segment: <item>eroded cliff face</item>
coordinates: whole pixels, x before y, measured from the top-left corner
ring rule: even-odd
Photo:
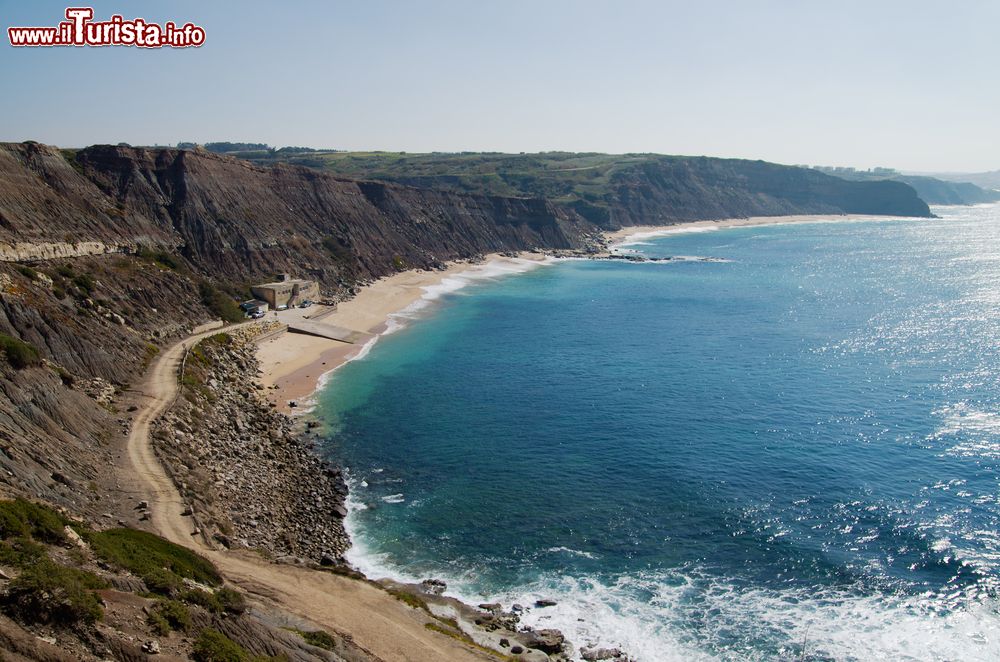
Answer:
[[[410,188],[391,184],[345,180],[300,167],[261,168],[243,161],[202,152],[140,149],[99,146],[80,151],[75,158],[85,176],[116,206],[138,220],[133,226],[151,226],[177,244],[182,255],[201,273],[240,284],[285,271],[311,275],[331,287],[383,275],[405,268],[430,268],[444,261],[488,252],[537,248],[576,248],[591,227],[577,215],[539,200],[492,197]]]
[[[193,324],[212,317],[198,296],[198,287],[192,274],[163,267],[151,259],[130,255],[102,255],[45,261],[32,266],[0,262],[0,430],[0,495],[25,495],[65,506],[75,512],[99,516],[114,509],[112,503],[118,496],[116,479],[109,471],[121,450],[132,414],[128,410],[129,389],[140,380],[149,362],[159,353],[158,345],[181,338]],[[13,342],[27,343],[18,362],[12,358],[5,346]]]

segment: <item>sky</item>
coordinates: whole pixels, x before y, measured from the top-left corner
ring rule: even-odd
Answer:
[[[355,0],[207,2],[203,0],[94,0],[95,21],[117,14],[157,22],[195,23],[206,28],[206,44],[194,49],[82,48],[12,48],[5,33],[8,26],[53,26],[63,19],[66,1],[0,0],[0,141],[32,140],[67,147],[124,142],[139,145],[234,141],[356,150],[429,151],[548,151],[653,152],[762,159],[781,163],[867,167],[883,166],[916,171],[980,171],[1000,169],[1000,1],[865,0],[614,1],[584,0]]]

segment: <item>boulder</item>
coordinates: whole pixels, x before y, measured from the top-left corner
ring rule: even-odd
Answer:
[[[562,652],[565,638],[559,630],[553,629],[542,629],[529,633],[524,642],[528,647],[540,650],[546,653],[558,653]]]
[[[432,595],[441,595],[447,588],[447,584],[442,580],[434,578],[430,578],[422,581],[420,585],[422,590],[426,593]]]
[[[623,660],[626,656],[619,648],[586,648],[581,651],[581,658],[587,662],[596,662],[604,660]]]

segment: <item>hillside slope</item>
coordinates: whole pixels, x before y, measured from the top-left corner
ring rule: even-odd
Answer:
[[[260,164],[295,163],[343,176],[389,181],[422,188],[523,197],[541,197],[585,215],[590,220],[606,228],[762,215],[850,213],[928,216],[930,211],[910,187],[894,182],[850,182],[813,170],[758,161],[649,154],[550,153],[532,154],[468,153],[434,153],[430,154],[323,152],[295,153],[280,151],[235,152],[241,157]]]

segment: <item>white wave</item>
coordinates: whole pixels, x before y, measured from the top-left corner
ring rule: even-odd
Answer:
[[[564,553],[573,556],[577,556],[590,559],[594,559],[598,558],[594,554],[585,551],[568,548],[563,546],[551,547],[545,551],[549,553]]]
[[[404,495],[402,493],[393,494],[381,497],[381,500],[386,503],[393,504],[401,503],[405,501]]]
[[[1000,660],[1000,623],[995,602],[971,603],[952,611],[940,611],[936,602],[923,597],[896,598],[882,595],[860,596],[829,590],[743,590],[720,581],[706,586],[693,577],[647,576],[621,578],[615,583],[602,583],[591,579],[553,578],[525,591],[498,596],[503,603],[518,602],[529,605],[541,597],[556,599],[556,607],[527,611],[523,622],[534,627],[556,627],[578,646],[618,646],[637,660],[775,660],[774,651],[764,651],[746,640],[758,637],[778,640],[779,657],[798,659],[803,642],[807,654],[846,660]]]
[[[678,234],[699,233],[717,231],[721,228],[717,226],[693,226],[687,227],[681,226],[673,227],[650,231],[642,231],[629,234],[620,241],[612,244],[609,248],[613,249],[630,246],[641,245],[652,245],[647,240]]]
[[[452,573],[435,571],[432,575],[448,582],[446,594],[470,604],[497,601],[509,608],[515,602],[529,608],[522,614],[522,623],[537,628],[559,628],[579,650],[590,646],[618,647],[639,662],[800,659],[804,642],[806,654],[840,660],[955,660],[982,661],[1000,659],[1000,607],[994,598],[969,599],[944,610],[944,600],[930,595],[899,597],[879,594],[862,596],[834,589],[744,589],[720,580],[709,580],[696,573],[647,573],[606,582],[587,577],[546,576],[524,587],[487,595],[474,590],[476,572]],[[348,552],[349,561],[369,577],[385,577],[414,584],[426,578],[405,572],[383,555],[370,552],[357,526],[354,508],[347,525],[355,546]],[[534,608],[534,601],[545,598],[557,601],[554,607]],[[762,651],[760,639],[773,642]],[[566,548],[554,547],[547,550],[563,552]]]
[[[361,346],[357,353],[347,357],[342,363],[325,372],[318,378],[316,389],[310,399],[315,407],[315,395],[323,390],[332,378],[335,373],[347,363],[365,358],[370,352],[380,337],[379,335],[375,335]]]

